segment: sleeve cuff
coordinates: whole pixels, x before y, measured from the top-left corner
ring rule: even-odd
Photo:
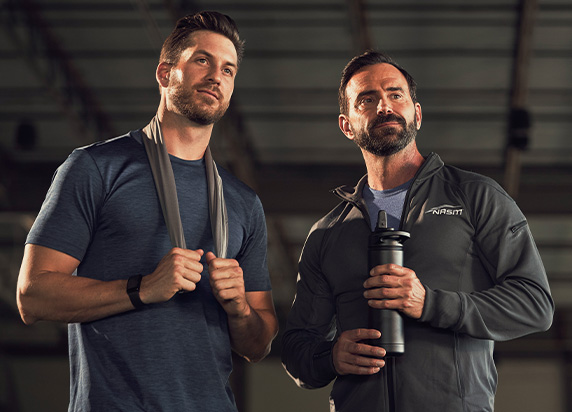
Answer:
[[[313,365],[313,370],[315,373],[315,378],[319,381],[329,382],[337,377],[333,361],[332,351],[335,341],[324,341],[317,346],[312,357]]]
[[[428,323],[433,327],[453,329],[458,325],[462,314],[462,308],[461,299],[458,293],[453,291],[433,290],[425,287],[426,291],[423,311],[419,321]]]

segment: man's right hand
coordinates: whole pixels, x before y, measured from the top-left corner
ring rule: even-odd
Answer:
[[[381,336],[380,332],[374,329],[355,329],[342,332],[338,339],[334,345],[332,354],[335,370],[340,375],[354,374],[361,375],[371,375],[379,372],[381,368],[385,366],[385,362],[382,358],[386,355],[386,351],[382,348],[361,343],[362,340],[377,339]]]
[[[205,251],[201,250],[190,250],[178,248],[172,248],[161,260],[153,273],[143,277],[140,289],[140,298],[145,304],[164,302],[170,299],[177,293],[181,291],[194,291],[197,283],[201,280],[201,274],[204,268],[200,260]]]

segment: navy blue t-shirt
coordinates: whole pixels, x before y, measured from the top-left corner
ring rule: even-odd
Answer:
[[[237,411],[228,381],[232,367],[227,315],[211,293],[206,265],[195,291],[175,295],[171,300],[92,322],[69,325],[69,342],[71,377],[70,411],[217,411]],[[75,150],[58,169],[40,212],[28,236],[27,242],[58,250],[80,260],[76,275],[107,281],[126,278],[136,274],[150,275],[164,255],[172,248],[139,130],[120,137]],[[228,211],[229,229],[228,257],[238,260],[244,273],[246,291],[268,291],[270,287],[266,258],[266,227],[262,206],[255,192],[219,166]],[[187,248],[214,251],[208,208],[205,160],[189,161],[171,157]]]

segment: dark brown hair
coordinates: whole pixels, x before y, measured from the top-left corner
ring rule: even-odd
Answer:
[[[244,53],[244,41],[240,39],[237,25],[232,18],[224,14],[213,11],[204,11],[194,14],[188,15],[178,20],[175,27],[162,46],[160,57],[160,62],[166,62],[172,64],[177,63],[183,51],[192,45],[191,38],[191,34],[200,30],[206,30],[221,34],[228,38],[233,44],[236,50],[238,59],[238,65],[241,61]]]

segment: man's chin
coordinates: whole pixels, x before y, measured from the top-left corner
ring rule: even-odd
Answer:
[[[177,108],[179,113],[194,123],[205,126],[213,124],[219,121],[223,116],[228,108],[228,104],[215,99],[211,96],[195,95],[192,97],[187,95],[183,95],[173,99],[175,108]]]
[[[207,126],[215,123],[219,121],[224,115],[226,111],[226,107],[225,110],[191,110],[187,111],[184,114],[187,119],[200,125]]]
[[[206,126],[214,124],[219,121],[222,116],[187,116],[188,120],[189,120],[202,126]]]

